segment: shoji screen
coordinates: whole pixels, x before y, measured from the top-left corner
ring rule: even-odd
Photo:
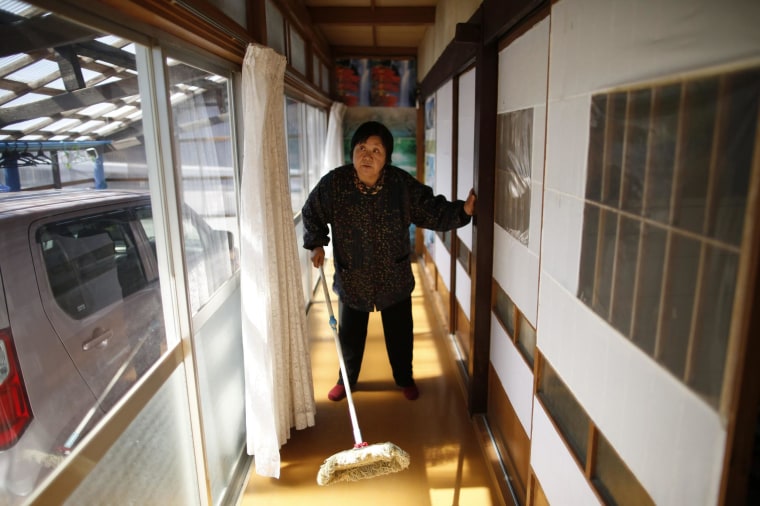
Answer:
[[[436,137],[434,193],[443,195],[448,198],[452,198],[452,145],[453,111],[453,83],[450,81],[441,87],[436,93]],[[446,240],[446,234],[437,233],[435,237],[434,253],[434,260],[441,280],[447,290],[451,291],[450,265],[451,257],[451,240]]]
[[[539,253],[540,249],[546,112],[546,89],[549,43],[549,18],[545,17],[516,39],[509,41],[499,55],[499,77],[497,101],[497,134],[493,279],[493,308],[491,330],[491,369],[488,409],[489,420],[498,441],[507,448],[516,493],[525,501],[528,486],[530,443],[533,421],[533,394],[538,292]]]

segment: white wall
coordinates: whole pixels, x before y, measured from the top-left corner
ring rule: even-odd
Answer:
[[[436,5],[435,24],[427,29],[418,50],[418,65],[417,72],[419,80],[421,81],[455,36],[456,24],[469,20],[481,4],[481,0],[439,0]]]

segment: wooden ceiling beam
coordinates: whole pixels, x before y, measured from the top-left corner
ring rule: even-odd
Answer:
[[[396,26],[419,25],[433,25],[435,21],[435,7],[416,6],[412,7],[309,7],[308,9],[313,22],[317,24],[373,25],[391,25]]]

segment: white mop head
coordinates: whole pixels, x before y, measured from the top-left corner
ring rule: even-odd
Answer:
[[[392,473],[406,469],[409,465],[410,459],[409,454],[394,444],[388,442],[357,447],[337,453],[326,459],[320,468],[317,478],[318,485],[326,485],[346,481],[356,481]]]

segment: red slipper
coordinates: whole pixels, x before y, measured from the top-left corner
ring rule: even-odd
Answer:
[[[346,391],[344,385],[337,384],[328,392],[328,399],[332,401],[339,401],[346,397]]]
[[[410,385],[412,386],[403,387],[403,393],[406,399],[412,401],[412,400],[416,400],[419,396],[419,391],[416,385]]]

